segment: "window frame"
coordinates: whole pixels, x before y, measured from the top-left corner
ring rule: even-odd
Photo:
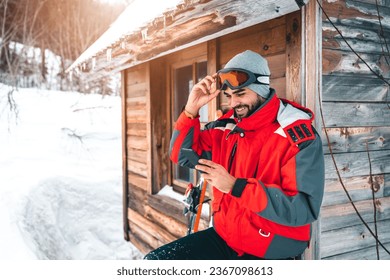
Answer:
[[[169,84],[171,100],[170,108],[171,114],[170,118],[171,124],[171,132],[172,134],[176,121],[174,114],[176,105],[175,102],[175,70],[191,65],[192,65],[192,80],[197,81],[199,77],[198,76],[197,66],[200,63],[206,62],[206,72],[208,72],[208,63],[207,56],[205,53],[204,55],[184,60],[174,61],[168,64],[170,76],[169,80]],[[177,178],[177,174],[175,165],[173,162],[171,165],[171,184],[175,191],[182,193],[184,193],[189,183],[196,184],[200,178],[200,172],[193,170],[189,169],[192,174],[193,181],[187,181]],[[210,108],[208,110],[207,121],[201,123],[201,130],[206,123],[210,121],[209,115]],[[209,103],[208,107],[211,107]]]

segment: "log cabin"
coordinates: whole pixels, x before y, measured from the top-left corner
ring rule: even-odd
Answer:
[[[140,4],[142,0],[132,2],[115,23],[68,68],[68,73],[77,72],[86,82],[117,73],[121,73],[123,156],[123,214],[124,236],[144,253],[186,234],[188,218],[183,215],[183,194],[188,183],[195,183],[200,175],[192,170],[177,166],[169,161],[169,142],[175,121],[184,106],[191,86],[207,74],[216,72],[234,55],[246,49],[254,50],[267,58],[271,71],[271,87],[275,88],[278,95],[307,106],[316,113],[315,126],[321,134],[325,156],[326,172],[325,193],[319,219],[316,223],[310,247],[304,254],[304,259],[390,259],[390,107],[389,103],[390,71],[390,0],[305,0],[257,0],[207,0],[163,1],[165,6],[151,10],[150,16]],[[201,109],[200,117],[202,125],[216,118],[219,112],[226,109],[227,103],[222,95]],[[209,227],[210,209],[202,217],[200,228]],[[138,13],[143,15],[142,21],[133,20]]]

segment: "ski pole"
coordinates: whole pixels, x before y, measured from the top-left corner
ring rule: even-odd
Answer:
[[[207,181],[205,180],[203,180],[201,187],[201,193],[197,210],[196,215],[196,217],[193,228],[193,232],[197,232],[198,230],[199,225],[202,211],[202,207],[204,200],[207,187]]]

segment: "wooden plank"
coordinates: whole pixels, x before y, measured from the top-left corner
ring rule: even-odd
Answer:
[[[344,40],[345,39],[352,48],[355,51],[360,54],[364,53],[369,54],[382,54],[383,52],[382,45],[378,34],[373,31],[369,30],[364,30],[359,27],[345,26],[338,24],[337,26],[340,31],[343,35],[344,39],[335,31],[334,27],[327,22],[328,26],[323,27],[323,49],[327,49],[344,51],[348,52],[352,50],[351,49]]]
[[[301,12],[296,12],[286,16],[286,59],[286,98],[293,101],[297,103],[301,103],[302,99],[302,46],[301,48],[302,41]]]
[[[129,201],[128,208],[132,209],[141,215],[145,216],[145,209],[146,201],[147,197],[146,184],[141,186],[136,185],[129,181]],[[139,178],[143,178],[147,180],[146,178],[134,173],[130,173],[128,174],[133,174],[137,176]],[[128,212],[127,210],[126,208],[126,212]]]
[[[145,64],[141,64],[139,65],[128,69],[130,70],[126,71],[127,77],[127,85],[135,85],[140,83],[144,83],[147,81],[146,76],[146,66]]]
[[[155,249],[165,244],[165,243],[160,240],[151,234],[151,228],[148,227],[141,224],[135,223],[131,221],[133,220],[129,220],[129,225],[131,234],[135,236],[140,246],[143,250],[144,252],[147,248],[151,248],[151,250]],[[144,253],[148,253],[147,251]]]
[[[363,152],[367,151],[367,144],[369,151],[390,150],[390,127],[341,127],[339,128],[327,128],[326,131],[327,132],[333,153],[358,152]],[[324,154],[329,154],[329,148],[326,136],[324,130],[322,130],[321,137],[324,140],[323,143]]]
[[[127,167],[129,172],[130,171],[134,173],[138,174],[145,177],[145,178],[151,178],[149,177],[148,177],[147,166],[147,164],[135,161],[128,158],[127,163]]]
[[[323,94],[322,101],[338,101],[361,102],[388,102],[390,99],[389,86],[385,84],[385,82],[373,76],[359,75],[344,75],[337,74],[333,75],[323,75],[322,80]]]
[[[202,43],[194,46],[188,47],[190,48],[185,49],[185,51],[178,51],[174,53],[170,54],[166,57],[166,63],[168,64],[175,63],[179,61],[184,61],[195,62],[203,58],[207,52],[207,45],[206,43]]]
[[[130,159],[133,161],[139,162],[145,164],[147,164],[148,163],[147,158],[148,153],[144,150],[134,149],[130,148],[129,150],[128,148],[128,159]]]
[[[160,227],[168,231],[177,238],[179,238],[185,236],[187,232],[187,225],[178,221],[175,219],[167,215],[163,212],[158,211],[148,205],[145,205],[145,214],[148,219]]]
[[[342,180],[343,183],[348,192],[351,197],[352,201],[357,202],[357,201],[368,200],[372,198],[372,193],[371,189],[370,176],[363,176],[359,177],[346,178]],[[323,200],[322,207],[327,206],[349,203],[349,200],[339,180],[337,179],[327,179],[325,183],[325,191]],[[373,175],[373,186],[375,191],[375,195],[377,198],[385,196],[384,192],[385,186],[385,175]]]
[[[387,104],[379,103],[358,103],[354,102],[352,103],[330,102],[323,102],[323,109],[326,127],[352,127],[371,126],[375,127],[382,126],[390,126],[390,111]]]
[[[136,119],[147,119],[147,115],[145,111],[146,105],[144,108],[140,110],[136,110],[128,107],[127,110],[127,118]]]
[[[346,204],[328,206],[322,207],[321,212],[321,228],[322,232],[358,225],[362,223],[352,206],[351,203],[344,203]],[[377,221],[381,221],[386,220],[390,223],[390,197],[382,197],[380,198],[376,198],[375,200],[377,211]],[[360,214],[366,222],[374,222],[374,208],[372,199],[369,200],[359,201],[355,202],[355,205],[358,210]],[[390,227],[390,224],[387,225]]]
[[[176,240],[175,236],[163,229],[159,227],[154,223],[141,215],[134,211],[130,208],[128,208],[128,214],[129,220],[145,231],[152,235],[157,240],[157,244],[153,245],[152,247],[156,248],[156,245],[160,246],[169,242]]]
[[[132,118],[127,118],[126,121],[129,124],[145,124],[146,126],[146,119],[144,118],[140,118],[136,119]]]
[[[325,74],[338,73],[347,74],[374,75],[365,64],[351,51],[344,51],[327,49],[323,49],[322,53],[323,67],[323,73]],[[389,66],[383,63],[383,58],[382,54],[368,54],[364,53],[359,55],[370,67],[372,69],[379,74],[388,79],[389,77]]]
[[[146,104],[146,98],[142,97],[144,100],[141,101],[133,99],[129,99],[126,101],[126,105],[128,109],[132,111],[132,110],[136,110],[143,111],[145,113],[147,105]]]
[[[342,0],[334,0],[329,2],[325,0],[322,5],[324,9],[331,18],[337,18],[341,21],[351,20],[357,18],[362,21],[365,20],[375,20],[375,14],[376,16],[375,6],[371,5],[372,9],[370,12],[366,10],[364,11],[360,9],[363,8],[363,3],[356,4],[356,1],[347,1],[349,2]],[[376,17],[377,20],[377,15]]]
[[[361,176],[366,176],[370,174],[370,170],[367,152],[356,152],[358,153],[334,154],[335,160],[341,175],[344,178],[348,177]],[[374,151],[370,153],[372,172],[373,175],[388,173],[390,173],[390,150],[386,150],[382,151]],[[326,178],[331,179],[336,179],[337,177],[336,170],[332,159],[330,155],[325,155],[325,174]]]
[[[147,199],[147,205],[148,205],[154,208],[154,209],[164,211],[165,214],[184,224],[187,224],[187,219],[188,218],[183,215],[184,203],[178,201],[166,196],[155,194],[157,195],[148,196]]]
[[[271,74],[270,78],[271,82],[275,79],[286,77],[286,62],[287,58],[285,53],[280,53],[282,54],[271,55],[273,56],[267,56],[266,58],[268,62]]]
[[[149,81],[142,81],[144,82],[139,82],[135,84],[127,85],[125,86],[128,88],[129,94],[128,98],[142,97],[147,95],[147,90],[148,86],[147,82]]]
[[[145,137],[131,136],[129,138],[128,136],[127,148],[130,149],[137,149],[147,151],[149,147],[147,142],[145,141]]]
[[[377,260],[377,255],[376,246],[372,246],[366,248],[346,253],[328,257],[323,259],[328,260]],[[382,260],[390,260],[390,254],[388,254],[380,245],[379,248],[379,259]],[[388,251],[390,247],[390,243],[385,243],[384,245]]]
[[[277,96],[281,98],[286,98],[286,88],[287,82],[286,84],[286,79],[285,77],[281,77],[281,78],[272,79],[270,82],[270,87],[274,89],[275,89]]]
[[[127,117],[126,121],[129,123],[143,123],[147,124],[147,120],[145,114],[143,113],[144,114],[139,113],[141,114],[134,114],[131,116],[127,116]],[[130,111],[129,109],[128,112]]]
[[[128,123],[127,126],[127,136],[131,136],[146,137],[146,124],[144,123]]]
[[[323,2],[324,8],[331,17],[338,17],[338,24],[348,25],[364,29],[371,28],[369,29],[379,30],[380,28],[377,11],[376,3],[368,3],[365,1],[346,1],[339,0],[335,1],[332,1],[332,3]],[[390,14],[390,9],[386,3],[381,3],[381,1],[378,1],[380,13],[382,17],[382,22],[386,22],[386,18],[389,18]],[[388,25],[382,23],[385,29]]]
[[[370,25],[362,26],[362,23],[358,21],[356,23],[351,21],[347,24],[337,23],[337,27],[345,39],[354,47],[354,40],[364,41],[368,44],[374,43],[375,44],[380,43],[378,29],[379,26]],[[335,40],[339,41],[341,38],[340,34],[336,31],[332,24],[327,21],[322,21],[323,48],[332,48]],[[384,36],[386,36],[390,31],[386,26],[383,26]],[[379,24],[378,19],[377,19],[371,23]],[[337,44],[338,48],[341,44]],[[365,50],[362,51],[365,52]]]
[[[145,255],[151,251],[153,250],[153,248],[149,246],[149,245],[142,241],[141,237],[137,235],[136,235],[130,231],[129,230],[129,235],[130,239],[129,240],[141,253]]]
[[[257,37],[258,42],[256,47],[260,52],[261,55],[266,57],[281,53],[286,53],[286,25],[280,25],[278,26],[272,26],[268,29],[263,32],[259,33]]]
[[[136,103],[137,105],[137,103],[146,104],[147,102],[147,97],[145,96],[133,96],[131,97],[127,97],[126,102],[126,106],[132,105],[132,103]]]
[[[252,50],[266,56],[271,56],[277,53],[285,53],[285,24],[286,20],[284,16],[283,16],[259,25],[252,26],[219,38],[220,66],[222,66],[228,62],[234,55],[248,49]],[[275,34],[277,29],[280,34]],[[245,44],[241,43],[245,41]],[[279,45],[276,43],[279,42]]]
[[[321,258],[327,258],[331,256],[336,256],[344,253],[362,249],[370,248],[375,245],[375,240],[363,224],[360,224],[355,226],[343,228],[325,232],[322,232],[321,237]],[[377,223],[378,230],[378,234],[379,238],[382,243],[390,243],[390,220],[385,220]],[[374,230],[374,225],[371,223],[368,223],[369,227]]]
[[[134,173],[129,171],[128,173],[127,171],[128,178],[128,182],[140,188],[142,188],[146,186],[147,184],[147,178],[144,177],[139,175],[139,174]]]

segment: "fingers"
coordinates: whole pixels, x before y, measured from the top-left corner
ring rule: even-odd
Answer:
[[[213,82],[215,85],[215,78],[211,77],[213,76],[208,75],[199,82],[196,86],[201,89],[203,93],[208,95],[212,93],[210,92],[214,93],[215,90],[213,92],[212,89]],[[213,87],[215,88],[215,86]]]
[[[219,164],[217,164],[210,160],[204,159],[200,159],[199,162],[201,164],[216,168]]]
[[[190,113],[196,113],[197,114],[200,108],[215,98],[220,92],[220,90],[216,90],[216,86],[215,79],[211,76],[207,76],[204,78],[193,87],[188,98],[186,106],[186,110]]]
[[[205,173],[207,173],[207,175],[216,175],[216,171],[218,173],[220,172],[219,168],[223,166],[218,165],[220,164],[215,163],[212,161],[204,159],[200,159],[199,162],[199,164],[195,166],[196,169]]]

